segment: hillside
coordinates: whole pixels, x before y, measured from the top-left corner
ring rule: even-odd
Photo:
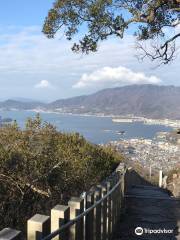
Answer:
[[[46,106],[47,105],[41,102],[33,101],[19,101],[10,99],[3,102],[0,102],[0,109],[7,110],[15,109],[20,110],[29,110],[37,108],[45,108]]]
[[[61,99],[48,104],[37,102],[23,102],[10,100],[0,103],[0,108],[6,109],[10,109],[14,108],[22,110],[38,109],[41,108],[44,110],[54,110],[63,112],[72,113],[86,113],[93,114],[102,113],[107,114],[122,115],[133,114],[137,116],[142,116],[152,118],[163,118],[180,119],[180,87],[170,86],[144,85],[131,85],[129,86],[121,87],[105,89],[97,92],[93,94],[81,96],[65,99]]]
[[[52,109],[62,108],[65,112],[84,113],[89,113],[87,112],[96,113],[115,114],[119,115],[132,114],[139,116],[142,116],[156,118],[175,118],[180,119],[180,87],[168,86],[142,85],[132,85],[128,86],[108,89],[103,90],[91,95],[72,98],[64,100],[59,100],[52,103],[48,106]]]

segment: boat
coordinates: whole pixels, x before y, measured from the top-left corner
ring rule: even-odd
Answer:
[[[122,135],[126,134],[125,133],[124,129],[123,131],[117,131],[117,134]]]
[[[133,121],[133,119],[119,119],[121,118],[117,119],[119,118],[115,118],[111,120],[114,122],[119,123],[132,123]]]

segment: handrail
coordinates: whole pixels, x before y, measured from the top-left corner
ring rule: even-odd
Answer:
[[[122,177],[111,190],[99,200],[93,205],[87,209],[82,213],[78,215],[78,216],[71,220],[67,223],[65,224],[60,228],[43,238],[41,239],[44,240],[50,240],[55,237],[63,231],[68,228],[75,224],[77,222],[85,216],[91,211],[94,209],[106,199],[112,194],[121,183],[122,181]]]

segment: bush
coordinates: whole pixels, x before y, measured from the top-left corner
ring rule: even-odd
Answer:
[[[77,133],[65,134],[57,131],[55,127],[48,123],[43,123],[38,114],[35,119],[28,119],[24,130],[20,129],[15,121],[12,125],[6,125],[0,129],[0,220],[0,228],[9,227],[15,228],[25,231],[26,220],[36,213],[49,214],[50,208],[58,203],[65,204],[70,196],[74,196],[78,195],[83,191],[89,189],[92,185],[96,184],[111,173],[122,159],[122,156],[110,148],[104,148],[90,143]]]
[[[167,172],[166,173],[167,177],[168,176],[167,182],[170,183],[173,181],[173,174],[175,174],[180,175],[180,168],[178,165],[177,167]]]

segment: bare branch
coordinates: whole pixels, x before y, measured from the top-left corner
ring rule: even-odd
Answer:
[[[180,33],[177,34],[165,42],[164,45],[161,46],[161,49],[166,48],[169,43],[173,41],[177,38],[180,37]]]
[[[160,62],[164,64],[168,64],[170,62],[174,59],[174,55],[176,51],[175,42],[175,41],[179,36],[180,38],[180,33],[178,33],[171,38],[166,41],[163,44],[159,45],[156,42],[156,45],[151,45],[152,52],[151,53],[150,48],[148,49],[143,46],[143,44],[139,43],[141,42],[137,43],[137,49],[138,49],[142,52],[138,58],[142,60],[147,57],[153,61],[156,60],[160,60]]]

